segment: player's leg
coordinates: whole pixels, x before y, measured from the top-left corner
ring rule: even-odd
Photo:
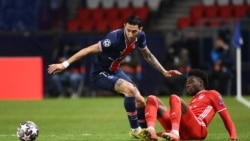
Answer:
[[[123,79],[132,84],[133,84],[134,87],[133,88],[134,90],[132,91],[136,101],[136,107],[138,118],[138,122],[141,128],[146,128],[147,126],[145,118],[145,102],[144,98],[140,93],[135,84],[131,79],[130,77],[126,75],[123,71],[118,71],[116,74],[116,76]],[[126,95],[125,93],[124,95]]]
[[[131,135],[136,138],[140,138],[141,127],[139,126],[138,119],[137,111],[136,106],[136,98],[141,102],[137,102],[139,106],[144,106],[144,99],[138,93],[137,95],[137,90],[135,86],[133,84],[131,80],[131,82],[127,81],[130,80],[124,73],[120,73],[118,72],[115,74],[110,74],[106,72],[100,72],[100,73],[96,75],[92,75],[92,79],[91,80],[95,87],[101,89],[107,90],[113,92],[120,93],[124,95],[124,106],[127,113],[127,114],[131,129]]]
[[[140,94],[139,90],[135,87],[136,91],[135,100],[136,98],[136,105],[138,118],[138,122],[141,128],[147,128],[147,125],[145,117],[145,101],[144,97]]]
[[[169,100],[170,110],[171,129],[171,131],[169,132],[167,132],[163,135],[166,140],[170,140],[177,141],[179,140],[179,136],[180,122],[182,114],[185,114],[188,110],[188,106],[181,98],[176,95],[171,95]]]
[[[143,131],[143,135],[146,140],[157,140],[158,137],[157,136],[155,129],[156,125],[155,124],[157,119],[161,119],[163,117],[167,110],[167,108],[161,100],[155,96],[151,95],[147,97],[147,99],[145,111],[146,119],[148,128],[147,129]],[[161,120],[161,124],[164,125],[165,125],[164,121],[162,120]]]
[[[128,119],[130,124],[131,130],[130,134],[132,137],[142,139],[141,135],[140,135],[142,130],[139,124],[138,120],[138,116],[136,106],[136,97],[135,99],[136,92],[136,88],[130,83],[123,79],[118,79],[116,83],[115,84],[115,90],[120,93],[124,94],[124,106],[127,113]],[[139,97],[138,94],[137,97]]]
[[[184,115],[182,115],[180,126],[180,133],[181,139],[186,140],[203,140],[207,135],[207,129],[205,123],[203,121],[199,121],[192,111],[192,110],[189,109]]]

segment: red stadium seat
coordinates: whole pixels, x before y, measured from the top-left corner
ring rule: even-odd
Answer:
[[[80,24],[78,19],[72,19],[68,21],[67,22],[67,31],[69,31],[74,32],[79,30]]]
[[[132,15],[136,13],[134,13],[134,8],[128,7],[124,8],[121,8],[120,11],[121,16],[120,14],[121,18],[120,16],[121,19],[119,19],[124,21],[127,17]]]
[[[148,7],[146,6],[137,8],[134,9],[135,15],[136,15],[140,17],[143,23],[144,22],[145,23],[148,17],[149,13],[150,12]]]
[[[191,7],[190,12],[190,16],[193,18],[197,19],[198,18],[202,18],[204,14],[204,6],[202,5],[195,5]]]
[[[77,13],[77,18],[81,21],[89,20],[91,14],[91,10],[90,10],[86,8],[80,8]]]
[[[110,30],[115,30],[116,29],[123,28],[124,21],[123,21],[119,19],[111,21],[108,23],[108,25]]]
[[[178,28],[181,30],[186,28],[192,26],[192,21],[190,17],[181,17],[183,18],[179,18],[178,21]]]
[[[94,21],[94,27],[95,31],[100,32],[104,32],[108,30],[108,20],[104,20],[100,21]]]
[[[95,21],[100,21],[104,19],[105,17],[104,13],[105,15],[105,10],[102,8],[97,8],[95,9],[91,9],[91,14],[90,18]]]
[[[197,27],[203,25],[201,22],[202,17],[201,19],[201,17],[194,18],[196,17],[191,17],[192,23],[193,26]]]
[[[105,16],[107,20],[112,20],[110,21],[118,19],[120,15],[120,10],[118,8],[114,7],[113,8],[105,9]]]
[[[231,5],[223,5],[225,6],[221,6],[217,9],[219,9],[219,17],[222,18],[232,18],[233,16],[233,6]]]
[[[84,32],[89,32],[93,31],[93,26],[94,28],[93,21],[92,20],[88,20],[88,21],[81,22],[80,26],[80,30]]]
[[[204,12],[205,18],[217,18],[218,16],[218,6],[214,5],[210,5],[212,6],[205,6],[205,12],[204,10],[205,14]]]
[[[245,16],[247,12],[247,6],[243,5],[236,5],[235,7],[234,5],[233,12],[233,17],[237,18],[241,18]]]

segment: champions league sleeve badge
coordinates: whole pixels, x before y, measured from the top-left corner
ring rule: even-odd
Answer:
[[[110,47],[111,46],[111,42],[110,39],[105,39],[103,42],[103,46],[106,47]]]
[[[219,95],[219,105],[222,105],[220,106],[224,105],[224,103],[223,99],[221,95]]]

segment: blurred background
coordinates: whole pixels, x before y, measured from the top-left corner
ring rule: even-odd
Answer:
[[[77,51],[99,41],[110,31],[119,28],[123,28],[124,21],[127,16],[134,14],[140,16],[143,22],[147,38],[148,47],[159,60],[166,69],[179,69],[184,75],[166,79],[145,62],[136,51],[125,59],[121,66],[131,77],[137,84],[142,94],[146,96],[150,94],[161,95],[168,95],[174,93],[181,95],[186,95],[183,92],[186,76],[185,75],[190,69],[198,68],[208,72],[210,82],[208,88],[215,89],[225,95],[236,95],[236,49],[232,44],[232,40],[236,23],[240,23],[241,27],[241,31],[244,43],[241,47],[242,53],[241,59],[242,67],[242,91],[243,95],[250,95],[250,81],[247,74],[250,70],[250,46],[249,42],[250,36],[250,0],[0,0],[0,61],[2,72],[10,63],[8,61],[12,58],[24,58],[31,60],[37,57],[41,59],[41,68],[34,69],[32,62],[28,65],[25,61],[23,65],[15,61],[13,64],[16,68],[10,69],[3,73],[0,71],[2,80],[1,83],[2,87],[1,96],[4,92],[11,98],[15,95],[22,95],[24,90],[35,88],[30,95],[37,95],[34,93],[39,93],[39,98],[50,97],[70,97],[75,98],[85,96],[108,96],[113,94],[107,92],[93,90],[89,81],[89,69],[93,58],[89,56],[74,64],[63,74],[56,76],[49,75],[47,72],[47,66],[52,63],[63,61]],[[18,90],[11,95],[12,89]],[[2,59],[7,59],[7,63],[3,63]],[[29,72],[38,71],[37,75]],[[16,76],[22,76],[19,81]],[[23,86],[19,89],[17,89],[19,85]]]

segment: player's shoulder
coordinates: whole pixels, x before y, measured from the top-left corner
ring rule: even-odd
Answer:
[[[110,30],[109,35],[118,36],[124,35],[124,29],[116,29],[111,31]]]
[[[214,94],[218,94],[220,93],[216,90],[212,89],[213,90],[206,90],[207,93]]]
[[[206,95],[213,98],[220,98],[221,96],[221,94],[216,90],[206,90]]]
[[[139,37],[144,36],[142,37],[146,36],[145,32],[144,31],[140,31],[142,32],[138,32],[140,33],[136,36]]]

